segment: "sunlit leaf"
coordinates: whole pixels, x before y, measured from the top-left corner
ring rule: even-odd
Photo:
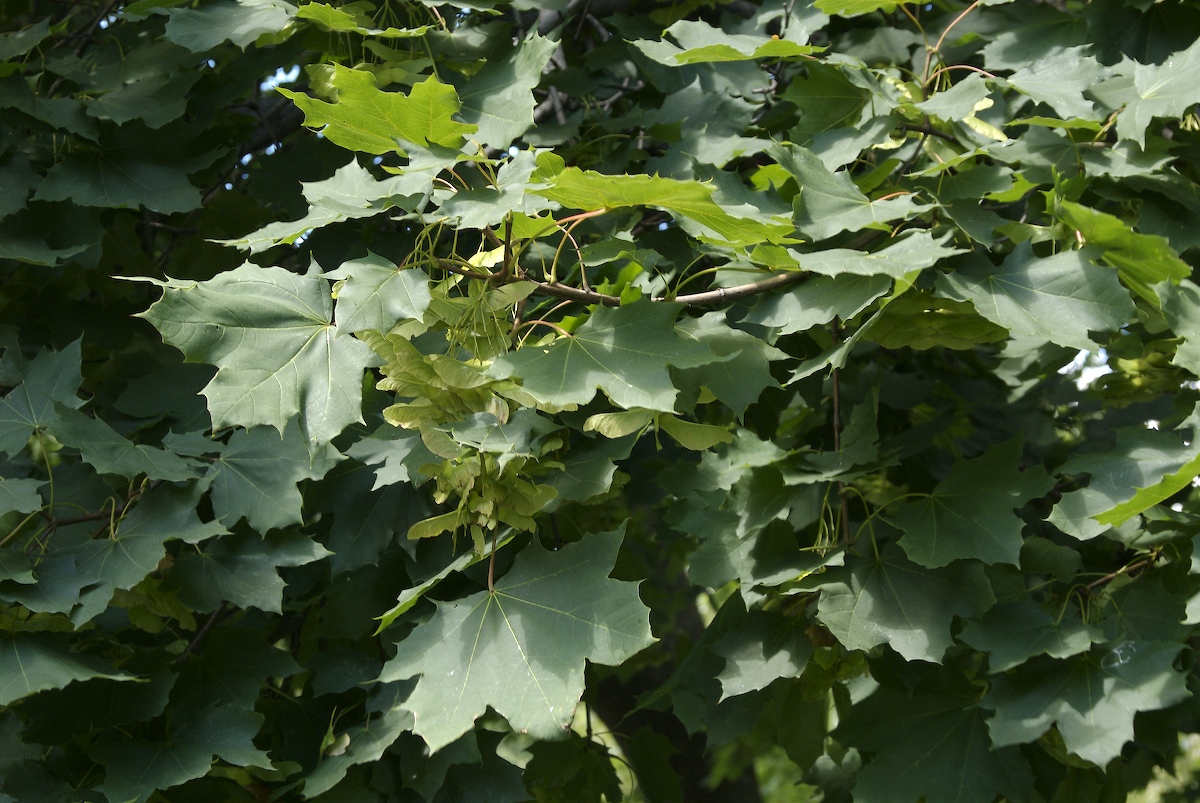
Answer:
[[[674,322],[679,310],[677,305],[641,302],[615,309],[598,307],[584,325],[569,337],[562,337],[545,346],[533,344],[498,358],[488,373],[498,378],[519,378],[525,391],[542,401],[558,406],[587,404],[600,389],[616,404],[627,409],[638,407],[667,412],[673,410],[677,390],[670,380],[668,365],[684,369],[720,360],[708,347],[693,339],[685,339],[675,331]]]
[[[314,271],[302,276],[279,268],[262,268],[250,263],[205,282],[162,281],[163,297],[142,315],[160,330],[165,341],[179,348],[189,360],[215,364],[219,371],[204,390],[215,427],[269,425],[282,432],[289,420],[298,415],[305,435],[314,443],[324,442],[361,417],[361,374],[374,357],[369,348],[334,324],[328,281]]]
[[[414,85],[408,94],[380,91],[373,73],[334,65],[331,85],[337,89],[337,103],[332,103],[281,88],[280,93],[293,100],[305,114],[305,124],[321,131],[331,141],[350,149],[376,154],[394,152],[404,154],[407,144],[455,147],[461,144],[463,136],[475,131],[477,127],[451,119],[460,109],[459,97],[453,87],[440,83],[434,76]]]

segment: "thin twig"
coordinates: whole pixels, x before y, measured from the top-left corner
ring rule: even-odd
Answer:
[[[181,659],[195,651],[200,645],[221,616],[226,610],[228,603],[223,601],[212,613],[197,632],[193,639],[191,640],[177,660]]]
[[[493,277],[490,275],[482,274],[460,268],[452,262],[448,260],[437,260],[437,267],[448,272],[463,276],[469,278],[484,281],[490,281]]]
[[[711,306],[721,304],[741,298],[790,286],[808,277],[808,273],[804,271],[794,271],[781,274],[756,282],[730,287],[677,296],[672,301],[689,306]],[[546,282],[536,282],[540,293],[558,298],[615,307],[621,304],[620,297],[580,289],[572,286]],[[852,249],[864,247],[885,233],[879,231],[869,231],[843,246]],[[668,299],[656,298],[653,301],[663,301]]]
[[[961,65],[949,65],[938,69],[930,76],[927,83],[931,82],[941,74],[954,70],[964,70],[974,72],[982,75],[987,78],[996,79],[996,75],[986,70],[970,65],[963,64]]]
[[[902,123],[898,127],[901,133],[918,132],[924,135],[937,137],[955,144],[961,144],[954,135],[934,129],[927,119],[922,126],[916,126]]]
[[[1088,584],[1086,588],[1093,589],[1109,582],[1120,576],[1148,566],[1155,558],[1153,556],[1145,558],[1123,567],[1116,571],[1110,573]]]
[[[950,31],[980,4],[981,0],[976,0],[960,13],[944,30],[933,47],[933,51],[940,53],[941,47]]]

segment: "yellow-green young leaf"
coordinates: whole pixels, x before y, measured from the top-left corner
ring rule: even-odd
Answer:
[[[414,540],[434,537],[446,532],[454,532],[461,524],[461,517],[458,511],[453,511],[425,519],[411,526],[407,535],[410,540]]]
[[[1154,485],[1144,488],[1139,488],[1132,498],[1093,518],[1102,524],[1111,525],[1118,525],[1135,515],[1167,499],[1190,484],[1200,473],[1200,455],[1197,455],[1178,471],[1165,477]]]
[[[1061,530],[1079,539],[1090,539],[1184,487],[1200,466],[1200,440],[1185,441],[1179,433],[1130,427],[1117,430],[1116,445],[1108,451],[1078,454],[1057,468],[1056,473],[1063,475],[1089,474],[1090,478],[1086,487],[1065,494],[1047,519]]]
[[[331,103],[281,88],[279,92],[292,100],[305,114],[305,126],[321,129],[322,134],[332,142],[348,149],[374,154],[405,153],[401,141],[423,147],[430,145],[457,148],[462,144],[464,136],[475,131],[477,127],[451,119],[461,107],[456,90],[432,77],[414,85],[409,95],[378,90],[375,75],[334,64],[331,84],[338,92],[337,103]]]
[[[653,206],[699,223],[715,235],[714,239],[734,245],[750,246],[764,242],[779,243],[793,242],[794,227],[790,221],[784,221],[761,214],[754,218],[733,216],[713,199],[715,186],[697,181],[642,175],[607,175],[570,166],[549,179],[550,187],[531,191],[571,208],[588,211],[637,206]]]
[[[817,0],[814,4],[816,8],[827,14],[845,17],[852,17],[872,13],[876,11],[892,12],[901,3],[896,0]]]
[[[774,36],[768,38],[765,33],[761,35],[731,34],[701,21],[679,20],[666,29],[662,41],[636,40],[632,44],[648,57],[668,66],[679,66],[699,63],[741,61],[763,58],[777,58],[782,59],[803,57],[826,49]],[[806,31],[803,27],[796,26],[792,30]],[[679,44],[672,44],[667,37]]]
[[[1191,275],[1191,267],[1178,257],[1165,237],[1136,233],[1128,223],[1112,215],[1064,200],[1058,202],[1056,211],[1061,220],[1077,232],[1084,242],[1104,249],[1104,258],[1118,269],[1125,282],[1143,297],[1157,305],[1158,301],[1150,286],[1168,280],[1175,283]]]
[[[595,431],[609,438],[620,438],[638,431],[648,425],[654,418],[653,412],[639,408],[626,411],[596,414],[589,417],[584,424],[583,431]]]
[[[685,448],[696,451],[704,451],[720,443],[729,443],[733,440],[732,435],[726,428],[717,426],[685,421],[669,414],[663,414],[659,416],[658,426],[670,435]]]
[[[363,15],[350,12],[351,7],[337,8],[321,3],[311,2],[299,7],[295,17],[310,20],[326,30],[339,33],[355,33],[360,35],[384,38],[409,38],[421,36],[429,30],[431,26],[425,25],[414,28],[395,28],[377,29],[369,26],[369,20]]]

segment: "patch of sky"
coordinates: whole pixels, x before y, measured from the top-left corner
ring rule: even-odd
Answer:
[[[273,75],[267,78],[260,83],[260,90],[265,92],[273,90],[285,83],[290,83],[297,80],[300,73],[300,69],[299,65],[293,65],[288,69],[281,68],[277,69]]]
[[[1085,350],[1079,351],[1075,358],[1058,370],[1059,374],[1073,378],[1078,389],[1083,390],[1089,388],[1099,377],[1112,373],[1112,369],[1107,363],[1107,351],[1101,347],[1095,354]]]

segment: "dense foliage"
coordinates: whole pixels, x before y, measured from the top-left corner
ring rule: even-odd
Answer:
[[[877,0],[511,0],[302,2],[271,0],[0,0],[0,631],[0,802],[789,800],[950,802],[1116,800],[1177,758],[1180,733],[1200,730],[1192,628],[1200,623],[1200,393],[1200,287],[1190,279],[1200,240],[1200,4],[1144,0],[900,4]]]

